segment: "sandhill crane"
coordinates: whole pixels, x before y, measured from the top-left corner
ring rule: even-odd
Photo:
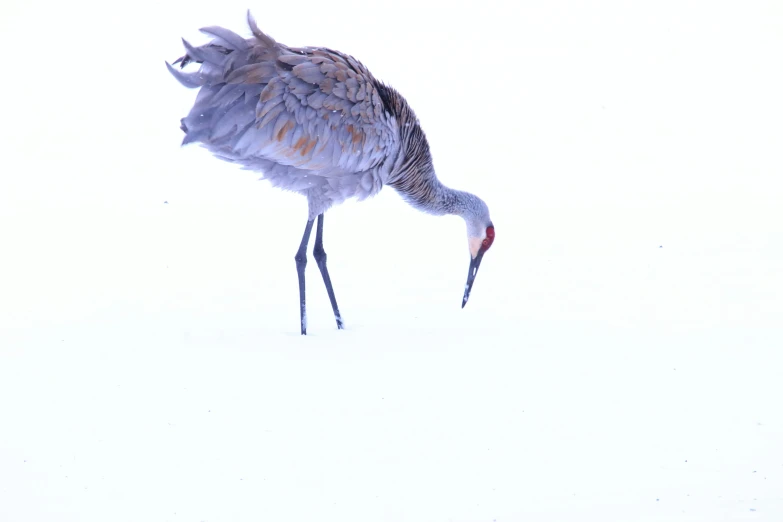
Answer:
[[[436,177],[426,137],[412,109],[398,92],[377,80],[365,66],[351,56],[327,48],[315,47],[294,48],[279,43],[259,30],[249,11],[248,21],[253,37],[246,39],[220,26],[200,29],[214,40],[196,48],[183,39],[186,55],[173,62],[183,68],[192,61],[201,64],[197,72],[185,73],[166,63],[170,72],[187,88],[200,88],[192,110],[181,122],[185,143],[199,142],[216,156],[262,174],[274,186],[303,194],[308,200],[308,217],[302,240],[295,256],[299,285],[301,335],[306,335],[305,275],[306,251],[314,222],[318,220],[313,254],[323,278],[339,330],[344,328],[327,268],[323,242],[324,211],[352,196],[360,200],[377,193],[385,184],[393,187],[415,208],[434,215],[455,214],[466,221],[470,259],[469,273],[462,300],[462,308],[467,302],[482,258],[496,236],[486,203],[473,194],[445,187]]]

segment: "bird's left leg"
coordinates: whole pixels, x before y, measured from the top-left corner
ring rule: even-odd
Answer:
[[[343,322],[338,307],[331,281],[326,264],[327,256],[323,248],[323,225],[324,215],[323,213],[318,216],[317,231],[313,253],[323,278],[335,317],[338,329],[343,329]]]
[[[315,220],[308,220],[302,239],[300,246],[295,256],[299,285],[300,315],[301,334],[306,336],[306,311],[305,288],[305,269],[307,261],[306,255],[306,251],[314,221]]]

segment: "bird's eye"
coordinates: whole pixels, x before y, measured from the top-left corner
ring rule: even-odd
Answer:
[[[494,240],[495,236],[494,226],[489,226],[486,230],[486,238],[482,242],[482,248],[487,251],[491,246]]]

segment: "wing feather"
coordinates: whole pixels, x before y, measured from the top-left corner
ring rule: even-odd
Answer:
[[[199,141],[217,155],[251,168],[261,168],[267,176],[281,176],[279,168],[292,167],[298,168],[296,186],[313,186],[319,177],[324,179],[343,178],[348,174],[369,172],[385,165],[388,172],[400,147],[400,135],[394,115],[384,109],[378,93],[378,83],[366,68],[354,58],[326,48],[293,48],[280,44],[260,31],[251,17],[249,21],[254,36],[247,40],[228,30],[218,27],[208,27],[201,30],[216,38],[213,42],[197,48],[184,41],[188,55],[181,62],[194,61],[202,63],[201,71],[187,75],[169,67],[173,74],[186,86],[202,88],[190,114],[183,121],[187,142]],[[359,194],[380,188],[377,178],[362,174],[339,191]],[[307,181],[303,183],[302,173],[310,173]]]

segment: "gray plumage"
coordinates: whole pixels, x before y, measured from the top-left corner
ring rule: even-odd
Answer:
[[[193,107],[181,123],[185,136],[182,144],[199,143],[219,157],[260,173],[274,186],[303,194],[308,200],[309,220],[313,220],[332,206],[352,197],[362,199],[375,194],[385,185],[393,186],[414,207],[432,214],[458,214],[466,220],[469,238],[482,240],[488,249],[487,231],[492,225],[486,204],[475,195],[446,188],[436,177],[427,140],[414,113],[399,93],[376,79],[364,65],[351,56],[327,48],[311,47],[296,48],[281,44],[259,30],[252,16],[247,14],[253,37],[246,39],[224,28],[210,27],[201,30],[214,40],[197,48],[183,40],[187,54],[175,62],[183,68],[192,61],[201,64],[196,72],[187,73],[166,64],[172,74],[186,87],[200,89]]]

